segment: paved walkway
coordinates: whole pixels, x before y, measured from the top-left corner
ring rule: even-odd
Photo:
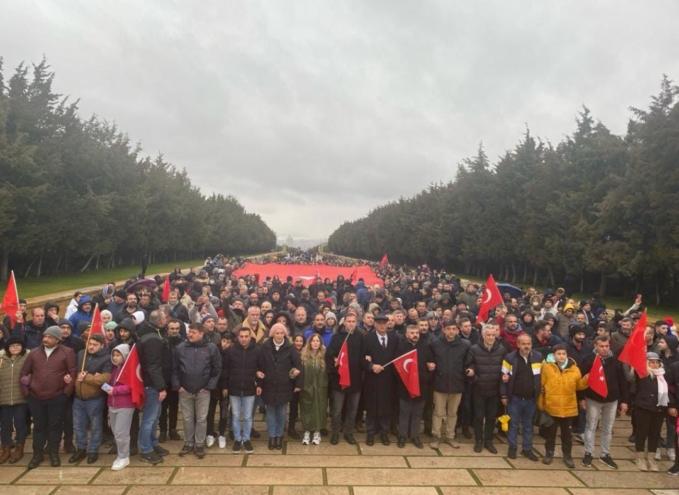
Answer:
[[[66,465],[60,468],[41,467],[30,472],[25,469],[30,453],[20,466],[0,465],[0,494],[91,494],[103,495],[134,494],[188,495],[194,493],[209,495],[215,494],[282,495],[286,494],[355,495],[477,495],[484,494],[517,495],[576,495],[598,494],[633,495],[639,494],[679,495],[679,479],[661,473],[639,473],[632,463],[634,454],[627,439],[630,433],[629,420],[621,419],[616,423],[612,452],[621,467],[616,472],[595,461],[594,469],[584,469],[579,464],[583,447],[575,447],[576,469],[568,471],[558,458],[550,467],[524,459],[509,460],[506,456],[506,446],[498,439],[499,454],[475,453],[467,440],[458,451],[444,444],[438,450],[415,448],[412,444],[400,449],[394,444],[388,447],[380,445],[366,447],[363,434],[357,435],[360,445],[352,446],[344,442],[332,447],[325,437],[321,446],[304,446],[297,442],[287,444],[282,452],[267,451],[265,435],[254,443],[255,453],[251,455],[235,455],[214,445],[203,460],[190,456],[181,458],[176,455],[182,442],[169,442],[163,445],[173,453],[160,466],[151,467],[134,458],[130,467],[118,473],[110,471],[111,455],[102,455],[97,465],[87,465],[84,460],[77,466],[67,466],[65,453],[61,457]],[[542,438],[536,437],[536,450],[543,455]],[[256,424],[258,431],[264,431],[264,424],[260,420]],[[668,469],[669,461],[662,461],[661,468]]]

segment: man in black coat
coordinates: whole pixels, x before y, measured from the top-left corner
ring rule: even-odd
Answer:
[[[439,339],[435,339],[430,345],[432,357],[428,367],[433,371],[433,385],[434,411],[432,427],[432,441],[430,445],[434,449],[438,448],[441,438],[441,429],[443,420],[446,419],[446,441],[454,448],[460,447],[454,442],[458,408],[465,388],[466,378],[471,361],[470,346],[467,340],[461,338],[459,329],[454,321],[445,321],[443,329],[443,333]]]
[[[396,334],[387,332],[388,317],[380,313],[375,319],[375,330],[364,336],[364,353],[365,359],[363,365],[366,372],[364,384],[364,396],[366,407],[366,426],[367,432],[366,445],[373,445],[375,435],[379,433],[381,441],[384,445],[390,445],[389,433],[394,397],[394,370],[392,366],[386,368],[383,366],[397,357],[398,338]]]
[[[353,435],[358,407],[363,383],[363,374],[362,363],[364,358],[363,345],[363,339],[357,328],[357,316],[353,313],[348,313],[344,318],[344,322],[332,339],[326,351],[326,369],[328,373],[329,388],[332,394],[332,425],[331,444],[337,444],[339,440],[339,432],[342,427],[345,440],[350,444],[355,444],[356,440]],[[339,383],[339,362],[340,352],[345,341],[347,346],[350,380],[350,386],[343,389]],[[344,422],[342,422],[342,411],[346,401],[346,407]]]
[[[396,356],[401,356],[416,349],[420,391],[420,396],[412,397],[400,378],[397,377],[397,389],[399,401],[398,428],[398,445],[401,449],[409,437],[417,448],[424,448],[420,436],[420,425],[425,403],[426,390],[430,387],[431,375],[428,366],[432,361],[431,351],[427,342],[420,340],[419,328],[415,325],[408,325],[404,338],[399,338]],[[395,337],[393,331],[390,336]]]

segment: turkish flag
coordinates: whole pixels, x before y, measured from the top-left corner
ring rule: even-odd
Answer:
[[[11,322],[12,328],[16,325],[16,314],[20,308],[18,293],[14,272],[11,270],[6,290],[3,298],[1,307]]]
[[[91,336],[99,334],[105,337],[105,334],[98,305],[98,302],[95,306],[90,324],[89,334],[88,341]]]
[[[645,310],[635,327],[617,359],[631,366],[637,373],[642,379],[648,375],[646,357],[646,348],[645,333],[647,322],[647,314]]]
[[[119,374],[116,381],[126,385],[130,388],[131,392],[132,401],[136,408],[140,410],[144,402],[144,384],[141,375],[141,370],[139,358],[136,346],[136,343],[132,348],[123,366],[123,368]]]
[[[487,321],[490,310],[503,303],[503,299],[491,273],[488,278],[484,290],[481,304],[477,318],[477,323],[483,323]]]
[[[168,274],[165,279],[163,286],[161,298],[162,303],[167,303],[169,299],[170,291],[171,288],[169,274]]]
[[[417,349],[408,352],[397,358],[393,362],[396,370],[408,392],[412,399],[421,396],[419,380],[418,359]]]
[[[604,398],[608,396],[608,388],[601,358],[597,353],[588,377],[588,387]]]
[[[350,282],[352,283],[358,279],[357,270],[355,267],[354,269],[351,273],[349,279]]]
[[[387,267],[389,263],[388,258],[386,252],[381,259],[379,264],[379,268],[382,269],[386,268]]]
[[[349,365],[348,344],[347,346],[348,335],[342,344],[338,358],[338,362],[339,384],[342,390],[351,387],[351,381]]]

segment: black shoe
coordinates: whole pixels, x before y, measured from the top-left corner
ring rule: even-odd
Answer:
[[[391,442],[390,441],[388,433],[384,432],[381,432],[380,437],[382,444],[386,446],[390,445]]]
[[[675,462],[675,463],[672,467],[671,466],[667,472],[668,475],[673,476],[679,476],[679,463]]]
[[[27,469],[32,469],[36,468],[42,463],[44,459],[44,455],[40,454],[34,454],[27,466]]]
[[[463,426],[462,428],[462,432],[463,436],[467,439],[471,439],[472,437],[472,433],[469,427],[467,426]]]
[[[517,448],[515,447],[509,447],[508,452],[508,458],[512,459],[516,459],[517,457]]]
[[[84,450],[77,450],[68,458],[68,463],[73,464],[78,462],[86,458],[87,454]]]
[[[354,434],[348,433],[344,435],[344,440],[345,438],[346,442],[352,445],[356,445],[356,441],[353,435]]]
[[[165,432],[160,432],[158,439],[159,442],[161,443],[165,443],[167,440],[167,433]]]
[[[404,448],[406,443],[406,438],[402,436],[399,436],[397,440],[397,446],[400,448]]]
[[[157,446],[155,447],[154,448],[154,452],[161,457],[163,457],[169,454],[169,451],[163,447]]]
[[[422,442],[419,436],[417,436],[413,438],[412,441],[416,448],[421,449],[424,447]]]
[[[542,461],[542,463],[546,465],[550,465],[553,461],[553,457],[554,453],[549,451],[546,451],[546,453]]]
[[[370,434],[368,434],[366,438],[366,445],[371,446],[375,445],[374,444],[374,435]]]
[[[339,433],[335,432],[333,432],[330,439],[330,443],[333,445],[337,445],[339,442]]]
[[[534,462],[536,462],[538,461],[538,457],[531,451],[533,450],[523,450],[522,452],[522,456]]]
[[[89,453],[87,456],[87,461],[86,459],[87,464],[91,464],[95,463],[98,459],[98,453]]]
[[[591,468],[592,466],[592,457],[591,453],[585,453],[584,458],[583,456],[582,464],[584,467]]]
[[[564,453],[563,460],[564,464],[570,469],[574,469],[575,467],[575,465],[571,456],[572,455],[565,455]]]
[[[494,445],[490,442],[486,442],[484,445],[484,446],[490,453],[495,454],[498,452]]]
[[[61,466],[61,461],[59,456],[57,452],[50,452],[49,455],[50,461],[50,465],[53,467],[57,467]]]
[[[483,444],[479,442],[476,442],[473,449],[474,451],[474,452],[478,453],[482,452],[483,446]]]
[[[154,451],[144,454],[145,453],[140,454],[140,460],[143,462],[150,463],[148,464],[156,465],[163,462],[163,461],[162,457],[158,455],[155,451]]]
[[[202,446],[196,446],[194,450],[194,452],[195,456],[199,459],[203,459],[205,456],[205,448]]]
[[[232,448],[232,453],[235,454],[239,454],[241,451],[242,443],[239,441],[234,441]]]
[[[273,450],[276,448],[275,439],[274,437],[269,437],[268,442],[268,448],[269,450]]]
[[[177,430],[170,430],[168,437],[169,439],[173,441],[177,441],[182,440],[181,436],[178,434]]]
[[[243,448],[246,454],[252,454],[254,451],[254,449],[250,440],[246,440],[248,441],[243,442]]]
[[[191,453],[194,449],[194,448],[192,445],[184,444],[182,448],[178,454],[181,457]]]
[[[251,431],[250,437],[255,439],[260,438],[261,434],[258,432],[253,428]]]
[[[609,454],[600,457],[600,461],[608,467],[612,469],[618,469],[618,466]]]

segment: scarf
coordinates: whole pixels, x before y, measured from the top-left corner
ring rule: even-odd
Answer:
[[[665,372],[665,368],[659,368],[651,370],[657,381],[658,389],[658,398],[657,407],[667,407],[669,402],[668,390],[668,386],[666,381],[664,377]]]

